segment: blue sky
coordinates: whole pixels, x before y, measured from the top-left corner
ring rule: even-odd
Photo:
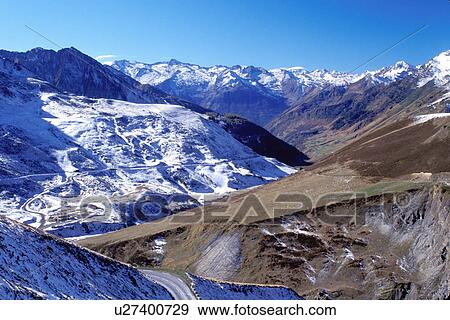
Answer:
[[[24,51],[34,47],[59,49],[24,26],[28,25],[61,46],[73,46],[92,56],[109,55],[147,62],[167,60],[171,58],[203,65],[223,64],[228,65],[242,64],[269,67],[303,66],[309,69],[324,68],[349,71],[385,50],[422,26],[427,24],[426,28],[358,70],[378,68],[402,59],[413,64],[422,63],[442,51],[450,49],[450,1],[446,0],[403,0],[389,1],[311,0],[307,1],[293,0],[225,0],[206,0],[90,1],[44,0],[36,1],[0,0],[0,42],[3,49]]]

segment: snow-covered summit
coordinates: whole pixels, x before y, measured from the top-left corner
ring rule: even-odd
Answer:
[[[426,63],[418,67],[421,77],[422,77],[418,84],[419,86],[423,86],[430,81],[434,81],[435,85],[442,86],[448,84],[450,80],[450,50],[441,53]]]
[[[309,71],[301,67],[279,68],[269,70],[260,67],[239,65],[229,67],[221,65],[206,67],[188,63],[183,63],[175,60],[150,64],[122,60],[114,62],[111,66],[144,84],[149,84],[173,95],[221,113],[232,113],[240,115],[260,125],[265,125],[276,115],[286,110],[286,99],[299,97],[311,90],[331,85],[346,85],[357,80],[357,75],[334,71],[322,70]]]
[[[397,61],[393,66],[385,67],[379,70],[366,72],[366,75],[370,76],[375,82],[379,83],[388,84],[402,79],[408,76],[413,75],[417,68],[404,61]]]

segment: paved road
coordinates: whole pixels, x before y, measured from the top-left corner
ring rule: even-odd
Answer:
[[[173,296],[175,300],[196,300],[195,296],[187,284],[179,277],[170,273],[152,270],[147,270],[141,269],[140,271],[148,278],[159,284],[167,289],[172,296]]]

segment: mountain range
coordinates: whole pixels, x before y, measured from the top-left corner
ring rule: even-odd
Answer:
[[[112,99],[136,103],[169,104],[180,105],[199,113],[207,113],[211,120],[225,124],[224,127],[232,131],[233,137],[252,148],[256,148],[262,155],[272,157],[282,157],[281,161],[294,166],[305,165],[308,157],[286,143],[270,134],[262,128],[256,129],[255,125],[244,119],[238,122],[235,116],[229,122],[229,117],[213,112],[200,106],[164,92],[153,86],[141,83],[111,67],[100,64],[94,59],[72,47],[56,51],[36,48],[26,52],[12,52],[0,49],[0,57],[8,63],[14,65],[20,70],[26,70],[31,77],[44,81],[59,91],[91,98],[97,98]],[[248,134],[241,137],[238,133],[244,131],[245,126],[251,126],[254,132],[253,139],[249,139]],[[270,149],[264,144],[257,141],[270,142]],[[238,125],[239,130],[232,130],[234,124]]]
[[[120,60],[110,63],[112,67],[132,77],[142,83],[151,84],[165,91],[218,112],[237,114],[266,127],[274,135],[304,151],[309,155],[315,158],[337,149],[341,144],[358,134],[357,130],[383,114],[385,118],[393,117],[392,113],[386,111],[400,104],[408,104],[407,98],[417,94],[417,99],[434,106],[428,110],[421,110],[422,113],[445,110],[447,100],[449,65],[449,50],[418,66],[413,66],[403,61],[398,62],[391,66],[358,74],[324,70],[309,71],[300,67],[267,69],[250,66],[222,66],[204,67],[175,60],[150,64]],[[353,134],[346,134],[340,139],[333,139],[345,129],[349,129]]]
[[[450,50],[440,54],[428,62],[415,68],[407,73],[401,72],[402,76],[393,81],[379,83],[370,75],[346,86],[331,86],[304,96],[294,105],[272,120],[266,128],[277,136],[305,151],[315,158],[331,153],[355,138],[360,136],[370,129],[417,115],[447,111],[450,100]]]
[[[233,113],[241,115],[261,125],[265,125],[276,116],[301,97],[316,88],[322,89],[329,86],[344,86],[357,81],[365,77],[369,77],[378,83],[390,83],[411,74],[415,68],[405,62],[401,61],[390,67],[375,71],[362,74],[356,74],[325,70],[327,69],[309,71],[301,67],[279,68],[269,70],[259,67],[238,65],[230,67],[222,66],[204,67],[194,64],[184,63],[173,59],[169,61],[150,64],[120,60],[109,63],[112,67],[132,77],[142,83],[152,85],[174,95],[222,113]]]
[[[184,99],[191,101],[218,112],[238,114],[261,125],[265,125],[276,115],[282,112],[287,106],[289,98],[294,98],[307,92],[312,88],[325,86],[329,84],[346,84],[355,80],[354,76],[349,74],[319,70],[309,72],[302,68],[292,68],[268,70],[258,67],[237,65],[232,67],[221,66],[203,67],[193,64],[183,63],[173,59],[168,62],[149,64],[119,60],[111,64],[112,67],[132,77],[142,83],[150,84]]]

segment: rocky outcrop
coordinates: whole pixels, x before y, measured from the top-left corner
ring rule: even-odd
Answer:
[[[235,276],[236,280],[248,279],[252,281],[268,283],[275,281],[295,288],[300,294],[309,298],[366,299],[445,299],[449,297],[450,265],[448,260],[450,221],[450,188],[442,183],[432,187],[403,193],[387,194],[370,198],[366,201],[357,204],[356,209],[357,216],[365,217],[365,223],[361,225],[342,223],[329,224],[324,221],[325,209],[320,207],[314,218],[306,222],[305,216],[298,214],[284,217],[280,227],[265,227],[261,230],[249,230],[246,238],[257,237],[258,241],[243,241],[248,244],[242,253],[245,257],[241,269]]]

